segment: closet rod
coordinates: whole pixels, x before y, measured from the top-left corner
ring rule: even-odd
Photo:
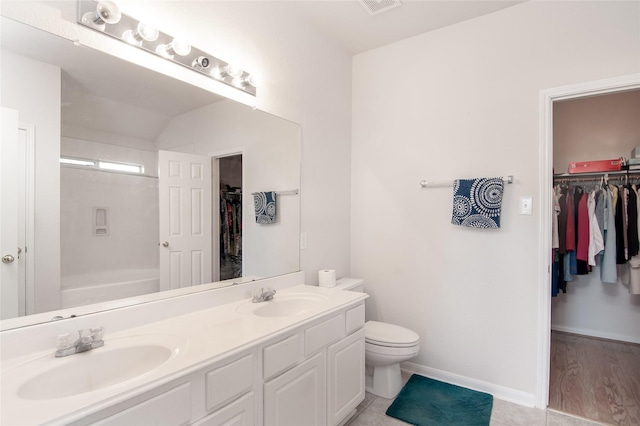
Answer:
[[[433,181],[421,180],[420,184],[422,188],[433,187],[451,187],[455,184],[453,180],[445,181]],[[514,180],[514,176],[512,175],[501,177],[505,184],[512,184]]]
[[[620,170],[622,171],[598,172],[589,173],[571,174],[555,174],[553,177],[554,182],[588,181],[598,180],[604,177],[606,179],[618,179],[627,177],[640,178],[640,170]]]

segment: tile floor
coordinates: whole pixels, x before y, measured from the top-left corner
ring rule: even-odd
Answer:
[[[526,407],[494,398],[490,426],[591,426],[604,424],[566,415],[557,411],[536,409]],[[387,408],[392,404],[393,400],[375,396],[367,392],[364,401],[358,406],[356,415],[345,424],[345,426],[399,426],[408,424],[385,414]],[[403,378],[406,383],[411,374],[403,372]]]

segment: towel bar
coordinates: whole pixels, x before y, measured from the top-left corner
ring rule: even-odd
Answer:
[[[277,191],[275,191],[277,196],[278,195],[297,195],[299,192],[298,188],[293,190]],[[251,195],[255,195],[258,193],[256,192],[252,193],[251,194]]]
[[[454,182],[453,180],[449,181],[433,181],[421,180],[420,184],[422,188],[433,187],[452,187]],[[503,181],[508,184],[512,184],[514,179],[514,175],[510,175],[502,177]]]

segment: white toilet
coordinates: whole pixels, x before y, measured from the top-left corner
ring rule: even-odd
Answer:
[[[394,398],[402,388],[402,383],[400,363],[415,357],[419,351],[419,337],[417,333],[401,326],[375,321],[367,321],[364,326],[365,332],[365,362],[367,366],[366,391],[385,398]],[[344,290],[364,292],[364,281],[360,279],[343,278],[337,281],[336,286]]]

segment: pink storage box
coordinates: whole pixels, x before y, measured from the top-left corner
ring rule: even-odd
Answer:
[[[569,173],[574,174],[580,173],[597,172],[618,171],[622,169],[623,159],[619,158],[618,159],[606,160],[599,160],[579,162],[573,162],[569,164]]]

